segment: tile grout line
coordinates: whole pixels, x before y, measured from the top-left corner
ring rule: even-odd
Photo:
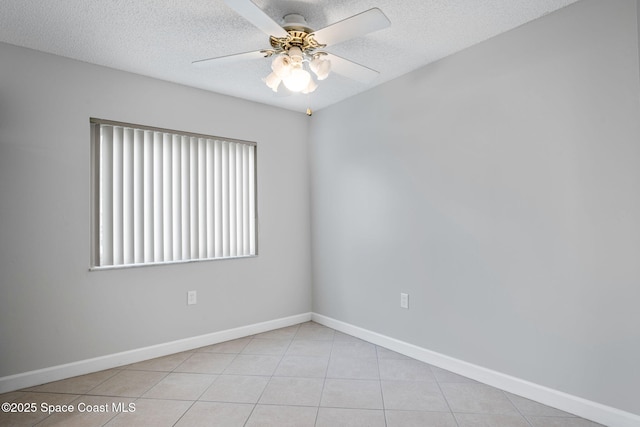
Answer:
[[[296,333],[289,339],[289,343],[283,353],[280,357],[278,363],[269,377],[267,383],[262,391],[256,400],[256,402],[244,423],[243,426],[246,426],[258,405],[263,395],[269,384],[273,378],[275,373],[280,365],[287,351],[290,347],[292,343],[300,328],[301,323],[296,326]],[[247,346],[255,339],[256,335],[254,335],[251,340],[247,345]]]
[[[322,403],[322,399],[324,392],[326,384],[327,377],[333,351],[335,342],[335,329],[333,335],[331,342],[331,350],[330,350],[326,368],[325,368],[322,388],[320,394],[320,401],[319,399],[314,426],[318,424],[319,413]]]
[[[246,426],[254,412],[263,393],[264,393],[264,388],[256,400],[244,423],[243,422],[243,427]],[[240,355],[245,348],[254,340],[255,336],[254,334],[249,341],[236,355],[236,357]],[[234,362],[231,362],[225,369],[226,372],[226,369]],[[268,383],[268,381],[266,386],[265,384],[265,390]],[[235,361],[235,356],[234,359]]]
[[[387,414],[384,398],[384,393],[382,383],[382,376],[380,370],[380,360],[379,353],[378,348],[379,350],[379,346],[375,345],[376,361],[377,368],[378,372],[378,379],[380,387],[380,389],[382,404],[383,418],[385,423],[385,427],[389,426],[388,425]]]
[[[199,400],[206,392],[217,380],[221,374],[215,374],[216,378],[213,380],[209,386],[204,389],[196,399],[191,401],[191,404],[180,416],[172,425],[173,426],[177,425],[180,421]],[[189,357],[188,357],[171,370],[163,379],[167,377],[169,374],[176,373],[188,373],[186,372],[180,372],[176,370],[199,352],[195,349]],[[237,356],[237,353],[229,362],[230,365]],[[159,399],[162,400],[172,400],[170,399]],[[142,396],[135,401],[137,402]],[[218,352],[213,354],[219,354]]]
[[[116,397],[129,398],[131,397],[118,396],[94,395],[88,394],[93,390],[100,386],[121,373],[125,372],[127,370],[124,368],[119,370],[112,375],[106,378],[95,385],[88,390],[81,394],[79,394],[77,398],[72,400],[70,403],[71,404],[78,401],[85,401],[89,398],[94,397]],[[39,421],[36,425],[44,423],[48,419],[56,413],[52,413],[43,419]],[[103,426],[115,418],[119,414],[115,414],[101,425]],[[134,397],[134,402],[138,399]],[[65,394],[73,394],[71,393],[62,393]],[[92,375],[90,374],[84,374],[87,375]]]
[[[506,392],[502,391],[502,392],[509,402],[513,405],[516,410],[530,427],[533,427],[532,423],[530,421],[526,415],[521,412],[520,408],[515,404]]]
[[[175,422],[172,426],[176,426],[185,415],[193,408],[196,403],[200,401],[200,399],[209,389],[209,388],[213,386],[220,376],[220,374],[216,374],[216,378],[212,381],[210,385],[204,389],[196,399],[192,401],[191,405],[187,408]],[[179,365],[170,373],[175,373],[175,369],[177,369],[181,364],[180,365]],[[230,364],[234,359],[235,361],[235,355],[234,358],[228,363]],[[185,361],[187,360],[192,356],[188,357]]]
[[[434,378],[436,384],[445,402],[454,421],[455,425],[459,427],[458,419],[455,415],[447,398],[441,387],[440,382],[437,377],[435,372],[433,372],[432,365],[428,364],[426,365],[429,366],[429,370],[432,374]]]
[[[191,405],[183,412],[173,425],[174,427],[200,399],[207,391],[218,379],[226,367],[218,374],[193,372],[186,372],[178,371],[178,369],[196,354],[200,353],[211,354],[233,354],[233,358],[229,362],[227,366],[231,364],[240,353],[228,353],[206,352],[199,351],[195,348],[187,358],[179,363],[171,371],[154,371],[157,372],[167,372],[167,374],[148,390],[145,393],[154,387],[171,374],[183,374],[206,375],[215,375],[216,377],[212,382],[195,400],[187,399],[178,399],[156,398],[145,398],[152,400],[160,400],[183,401],[190,401]],[[144,397],[144,393],[135,399],[135,403]]]

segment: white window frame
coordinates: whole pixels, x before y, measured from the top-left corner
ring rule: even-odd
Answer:
[[[257,186],[257,144],[252,142],[107,120],[91,118],[91,219],[91,270],[96,270],[201,261],[253,257],[258,255]]]

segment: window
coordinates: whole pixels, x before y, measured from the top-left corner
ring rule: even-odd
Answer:
[[[92,202],[93,206],[92,227],[92,268],[100,268],[142,265],[253,256],[256,252],[256,143],[247,142],[96,119],[91,119],[92,149]]]

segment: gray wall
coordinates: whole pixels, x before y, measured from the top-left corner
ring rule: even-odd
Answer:
[[[478,365],[640,415],[640,309],[640,155],[637,5],[635,0],[602,1],[585,0],[315,114],[311,126],[313,311]],[[399,308],[399,292],[410,293],[410,310]]]
[[[311,310],[307,141],[308,116],[7,45],[0,46],[0,376],[10,375],[307,312]],[[258,142],[259,254],[256,258],[94,272],[89,272],[90,224],[90,169],[89,116]],[[198,290],[198,305],[186,306],[187,290]],[[288,133],[281,132],[282,123],[287,123]]]

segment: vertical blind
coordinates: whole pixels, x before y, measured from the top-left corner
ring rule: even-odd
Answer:
[[[213,137],[96,120],[92,118],[94,170],[94,245],[93,267],[123,266],[250,256],[256,254],[256,143],[221,139]]]

